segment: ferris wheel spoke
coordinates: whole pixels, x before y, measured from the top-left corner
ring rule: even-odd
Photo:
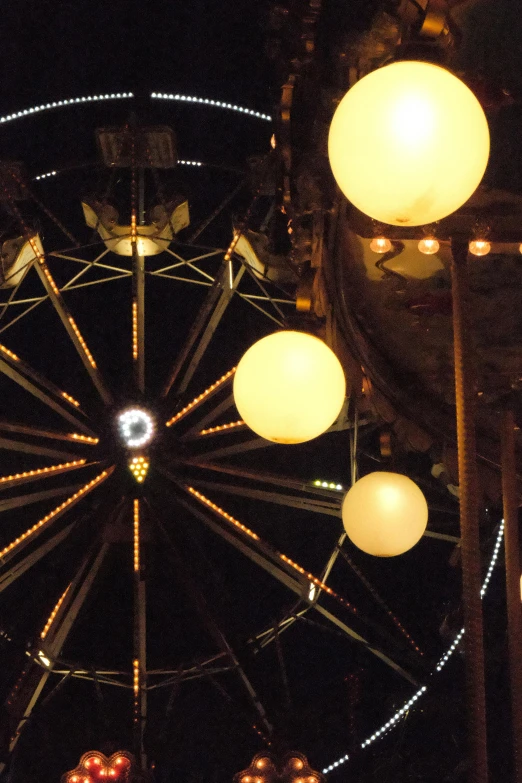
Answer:
[[[155,514],[155,521],[164,539],[168,545],[168,553],[175,566],[175,572],[179,579],[185,592],[192,602],[210,636],[218,648],[225,654],[239,678],[254,709],[269,735],[272,735],[273,727],[267,717],[266,711],[261,702],[256,692],[222,630],[212,614],[206,600],[186,566],[172,539],[165,529],[157,514]]]
[[[27,470],[22,472],[8,475],[0,476],[0,489],[9,488],[22,484],[48,478],[59,474],[98,464],[98,462],[88,462],[83,458],[69,462]]]
[[[114,470],[116,466],[112,466],[104,470],[93,479],[85,484],[54,509],[48,513],[0,551],[0,563],[4,565],[20,552],[26,546],[33,541],[53,523],[73,507],[84,497],[91,492],[98,486],[107,480]]]
[[[200,453],[197,457],[206,460],[219,459],[225,457],[233,456],[251,451],[273,446],[278,444],[260,437],[256,437],[235,444],[210,451]]]
[[[197,486],[207,489],[213,489],[219,492],[233,495],[237,497],[243,497],[312,512],[330,516],[340,519],[341,516],[339,503],[331,503],[294,495],[284,494],[278,492],[255,489],[252,488],[218,482],[193,479],[193,483]]]
[[[30,662],[22,674],[19,681],[8,698],[11,704],[10,717],[10,734],[9,755],[13,752],[23,729],[27,724],[66,640],[101,568],[108,550],[108,543],[103,543],[96,552],[91,551],[87,553],[74,579],[56,604],[34,648]],[[3,761],[0,765],[0,772],[6,767]]]
[[[141,564],[141,553],[142,503],[139,499],[135,498],[133,502],[133,624],[134,628],[133,653],[133,678],[134,712],[133,720],[135,752],[142,768],[146,768],[146,759],[143,741],[146,727],[147,713],[147,655],[146,632],[146,589],[145,572]]]
[[[176,393],[183,394],[186,390],[230,301],[237,288],[245,270],[241,267],[234,278],[230,277],[228,260],[223,262],[219,271],[203,305],[200,309],[198,315],[180,352],[172,370],[163,389],[162,396],[166,397],[174,384]],[[183,369],[183,376],[177,381]]]
[[[249,531],[242,538],[221,526],[211,514],[196,505],[183,497],[177,497],[177,501],[216,534],[225,540],[241,553],[266,571],[313,608],[352,640],[362,645],[369,651],[398,674],[414,685],[418,684],[416,678],[375,644],[369,641],[331,611],[318,602],[311,601],[308,596],[310,591],[310,577],[304,569],[296,570],[289,559],[273,551],[264,544],[254,535],[253,546],[245,539],[253,534]],[[331,589],[324,586],[325,591],[330,595],[335,595]],[[247,529],[238,522],[239,528]],[[290,575],[292,570],[297,576]],[[164,474],[169,473],[163,470]]]
[[[59,460],[73,461],[78,459],[77,454],[39,445],[35,443],[30,443],[22,441],[17,441],[10,439],[0,438],[0,449],[35,455],[48,457]]]
[[[47,554],[54,549],[66,539],[77,524],[79,520],[75,519],[61,531],[55,535],[24,558],[20,560],[8,570],[4,573],[0,575],[0,593],[8,587]]]
[[[58,414],[90,437],[94,437],[94,434],[87,425],[66,408],[63,403],[67,403],[75,409],[80,411],[80,403],[67,393],[59,389],[17,356],[0,344],[0,357],[6,357],[0,359],[0,371]],[[31,381],[36,381],[37,385]]]
[[[33,493],[31,493],[0,500],[0,513],[14,509],[41,502],[50,499],[68,494],[68,493],[77,491],[82,485],[78,484],[76,485],[69,485]]]
[[[144,257],[138,254],[135,241],[133,244],[132,267],[132,350],[134,374],[135,382],[138,389],[143,393],[145,390],[145,357],[144,353],[145,343],[145,276]]]
[[[229,394],[223,401],[216,406],[180,437],[180,441],[184,442],[196,439],[200,436],[202,430],[207,427],[235,404],[233,394]]]
[[[58,288],[48,268],[44,257],[38,252],[38,261],[36,269],[41,280],[57,313],[61,320],[89,375],[102,399],[107,405],[112,403],[112,397],[104,383],[95,361],[74,319],[70,313]]]

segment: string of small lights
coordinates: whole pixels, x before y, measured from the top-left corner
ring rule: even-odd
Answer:
[[[59,599],[52,611],[39,637],[43,640],[45,639],[65,599],[71,587],[72,583],[71,581]]]
[[[80,402],[67,393],[65,392],[61,392],[62,397],[67,401],[73,405],[78,408],[80,407]]]
[[[340,484],[332,482],[328,482],[320,480],[316,480],[313,482],[313,486],[342,492],[345,488]]]
[[[54,109],[80,104],[93,103],[103,101],[133,98],[135,96],[130,92],[125,92],[121,93],[111,93],[102,95],[86,96],[56,101],[32,107],[15,112],[8,115],[0,116],[0,123],[4,123]]]
[[[417,700],[427,692],[428,687],[424,685],[419,689],[415,693],[394,715],[375,732],[363,741],[360,746],[362,750],[367,747],[397,725],[400,720],[404,717]],[[481,588],[481,598],[484,598],[496,564],[497,562],[504,533],[504,519],[500,524],[488,569]],[[438,662],[432,675],[436,672],[440,672],[457,648],[465,633],[465,629],[463,627],[456,636],[453,642],[446,652]],[[323,774],[327,774],[335,769],[349,760],[349,754],[345,755],[322,770]]]
[[[102,471],[99,475],[89,482],[50,512],[0,551],[0,559],[13,552],[16,548],[53,519],[60,515],[68,508],[106,479],[113,472],[114,468]]]
[[[199,395],[170,419],[166,422],[165,426],[169,427],[184,417],[203,402],[207,398],[216,391],[227,381],[233,376],[236,370],[236,367],[234,367],[222,376],[202,393]]]
[[[80,467],[86,464],[85,458],[80,460],[75,460],[71,462],[63,463],[56,465],[32,470],[0,477],[0,484],[10,483],[31,478],[36,478],[40,476],[58,471],[63,471]]]
[[[234,104],[220,101],[212,100],[195,96],[190,96],[181,94],[163,93],[152,92],[150,96],[153,99],[169,100],[173,101],[182,102],[211,106],[218,108],[226,109],[266,121],[272,121],[272,116]]]
[[[244,426],[247,424],[242,420],[235,421],[201,430],[198,435],[202,436],[217,433],[223,431],[225,431]]]
[[[140,569],[140,508],[139,499],[134,499],[133,530],[133,538],[134,558],[133,556],[134,571],[139,573]]]
[[[139,659],[133,659],[133,682],[134,704],[134,724],[138,723],[140,719],[140,698],[139,700],[140,692],[140,664]]]
[[[95,437],[86,436],[81,434],[76,433],[72,433],[68,436],[73,440],[91,445],[97,445],[99,442],[99,438]]]
[[[1,344],[0,345],[0,351],[10,358],[14,361],[19,362],[20,358],[13,352],[5,346]]]

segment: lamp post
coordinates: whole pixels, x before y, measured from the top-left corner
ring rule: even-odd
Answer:
[[[462,82],[443,68],[423,62],[401,61],[373,71],[354,85],[339,104],[330,128],[329,153],[332,170],[342,192],[360,210],[376,220],[398,226],[422,226],[446,217],[467,201],[481,181],[489,156],[489,136],[487,120],[476,98]],[[469,738],[471,761],[469,783],[488,783],[482,610],[480,595],[480,569],[478,479],[474,411],[475,407],[475,384],[469,333],[467,266],[468,243],[454,242],[451,268],[453,303],[455,378],[459,466],[462,564]]]

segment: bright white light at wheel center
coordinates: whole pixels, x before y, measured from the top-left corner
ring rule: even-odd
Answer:
[[[144,410],[137,408],[132,408],[126,410],[119,414],[117,418],[119,434],[127,448],[138,448],[147,444],[151,441],[154,433],[154,421],[151,415]]]

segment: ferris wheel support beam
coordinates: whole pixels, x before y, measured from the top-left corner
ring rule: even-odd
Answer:
[[[235,276],[231,278],[229,262],[224,260],[222,265],[193,324],[183,348],[179,352],[178,357],[162,391],[162,397],[166,397],[175,383],[175,391],[179,395],[185,392],[210,341],[226,309],[236,291],[245,270],[242,265]],[[190,356],[190,361],[181,380],[176,383]]]
[[[136,244],[133,242],[132,253],[132,288],[133,292],[132,297],[132,343],[134,374],[136,384],[140,392],[144,393],[145,389],[145,344],[144,340],[145,328],[145,261],[143,256],[138,254]]]
[[[0,438],[0,449],[49,457],[59,460],[72,461],[79,459],[77,455],[72,453],[21,441],[17,441],[10,439]]]
[[[40,675],[40,664],[33,662],[28,674],[35,683],[34,687],[22,689],[15,686],[15,693],[19,690],[25,697],[23,701],[16,699],[12,705],[11,712],[14,718],[15,730],[10,740],[8,749],[10,756],[16,747],[22,731],[27,724],[41,694],[54,667],[54,661],[58,656],[99,572],[105,558],[109,544],[103,543],[94,559],[92,551],[87,554],[82,563],[73,582],[59,614],[55,617],[48,636],[45,641],[45,656],[49,663],[49,667]],[[6,763],[0,763],[0,775],[6,767]]]
[[[413,685],[418,686],[417,680],[399,664],[388,656],[374,644],[370,642],[330,611],[325,608],[318,602],[309,599],[310,582],[305,578],[297,580],[272,561],[270,552],[259,552],[217,523],[212,516],[182,497],[176,496],[177,502],[189,511],[215,533],[293,592],[307,604],[322,615],[343,632],[347,637],[361,644],[370,652]],[[164,470],[164,475],[168,475]]]
[[[73,492],[79,489],[82,485],[77,483],[76,485],[64,486],[56,488],[9,498],[4,500],[0,500],[0,513],[17,508],[32,504],[37,503]]]
[[[198,438],[200,431],[210,424],[234,405],[234,399],[233,394],[229,394],[223,401],[216,406],[206,415],[181,436],[180,440],[184,442]]]
[[[134,704],[134,747],[137,758],[142,769],[147,770],[147,759],[144,746],[144,738],[147,716],[147,660],[146,631],[146,590],[145,571],[142,566],[142,514],[141,501],[136,498],[133,502],[133,594],[134,598],[133,613],[134,636],[133,643],[133,682]]]
[[[43,285],[55,309],[65,328],[70,339],[77,351],[93,383],[104,403],[108,405],[112,403],[112,396],[103,381],[94,359],[88,348],[86,343],[75,322],[68,310],[61,294],[43,258],[38,257],[35,267]]]
[[[8,362],[0,357],[0,371],[50,408],[57,413],[63,418],[76,426],[84,433],[93,436],[94,434],[89,428],[62,405],[39,388]],[[43,380],[39,374],[28,370],[28,366],[24,363],[21,363],[23,372],[28,375],[32,375],[37,382],[44,385]],[[51,386],[47,386],[48,391],[54,394],[61,394],[56,390],[51,387]],[[63,400],[63,393],[61,393],[62,398]]]
[[[250,499],[259,500],[321,514],[333,516],[339,519],[341,519],[340,502],[332,503],[334,502],[323,501],[276,492],[263,490],[217,482],[200,480],[195,479],[193,483],[198,486],[234,495],[238,497],[245,497]]]
[[[236,671],[243,685],[252,704],[269,736],[273,733],[273,726],[269,721],[264,707],[232,648],[229,644],[225,635],[212,615],[205,598],[186,566],[174,543],[161,522],[155,514],[155,521],[169,547],[169,553],[175,565],[175,571],[186,593],[192,601],[209,634],[217,646],[225,655],[232,664],[231,668]]]
[[[57,534],[28,555],[0,576],[0,593],[1,593],[35,564],[43,557],[61,543],[70,533],[77,523],[77,519]]]

